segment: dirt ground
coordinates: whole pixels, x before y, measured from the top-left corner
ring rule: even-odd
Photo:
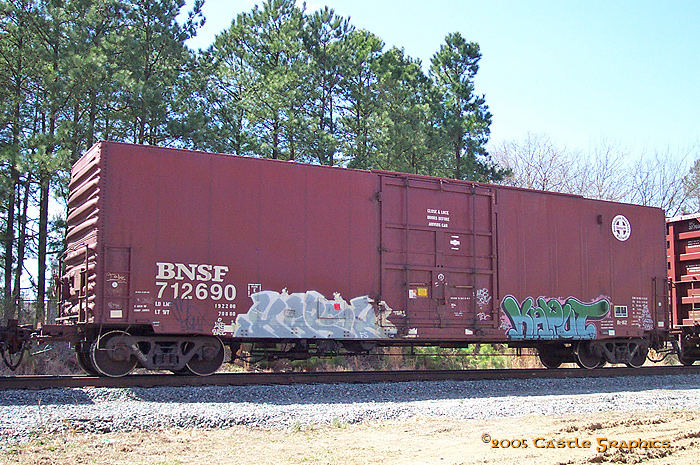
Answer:
[[[261,429],[238,427],[219,430],[163,430],[148,432],[94,435],[75,431],[65,434],[33,438],[30,442],[0,451],[0,464],[137,464],[160,465],[195,464],[370,464],[572,464],[593,463],[700,464],[700,411],[664,411],[644,413],[603,413],[581,417],[534,417],[460,421],[453,419],[414,418],[406,421],[377,422],[354,424],[335,422],[327,426],[301,426],[283,429]]]

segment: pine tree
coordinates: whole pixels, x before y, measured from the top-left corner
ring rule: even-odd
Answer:
[[[479,45],[474,42],[468,42],[458,33],[447,34],[445,42],[431,60],[430,74],[439,92],[440,109],[441,113],[439,117],[441,130],[448,145],[444,148],[452,155],[446,161],[452,169],[454,178],[487,181],[501,179],[504,173],[495,167],[488,158],[485,147],[490,135],[491,114],[483,96],[475,94],[474,81],[481,56]]]

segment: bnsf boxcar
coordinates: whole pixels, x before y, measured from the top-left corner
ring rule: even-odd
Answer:
[[[119,377],[137,366],[208,375],[222,364],[225,343],[235,350],[243,343],[291,357],[328,353],[361,353],[381,345],[436,345],[458,347],[479,342],[538,348],[542,362],[550,368],[571,360],[591,369],[606,362],[642,365],[650,347],[659,347],[669,333],[664,214],[660,209],[508,187],[380,171],[366,171],[118,143],[102,142],[92,147],[72,168],[64,273],[59,284],[61,302],[58,326],[44,329],[74,340],[79,361],[88,372]]]

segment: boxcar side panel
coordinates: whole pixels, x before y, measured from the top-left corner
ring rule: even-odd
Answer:
[[[664,296],[665,268],[661,252],[663,212],[659,209],[587,199],[574,196],[502,188],[498,192],[499,269],[501,317],[506,337],[514,340],[585,339],[616,337],[639,337],[648,331],[668,329],[667,306]]]
[[[105,223],[101,246],[105,249],[104,276],[107,288],[103,297],[105,310],[101,322],[108,324],[150,323],[158,333],[209,334],[232,337],[284,338],[289,337],[329,338],[387,337],[371,302],[379,296],[378,222],[377,177],[365,172],[238,157],[119,144],[106,144],[109,154],[106,164]]]

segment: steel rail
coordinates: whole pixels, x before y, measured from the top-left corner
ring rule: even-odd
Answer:
[[[257,372],[217,373],[208,377],[190,376],[178,376],[171,374],[139,374],[116,378],[93,377],[84,375],[66,376],[8,376],[0,377],[0,390],[25,389],[39,390],[44,389],[95,387],[125,388],[130,387],[144,387],[225,386],[359,383],[434,381],[455,380],[453,381],[512,379],[541,379],[605,377],[647,376],[690,374],[700,374],[700,365],[695,366],[657,366],[636,368],[618,367],[601,368],[589,370],[577,368],[543,369],[493,369],[417,371],[411,370],[389,371],[290,372]]]

